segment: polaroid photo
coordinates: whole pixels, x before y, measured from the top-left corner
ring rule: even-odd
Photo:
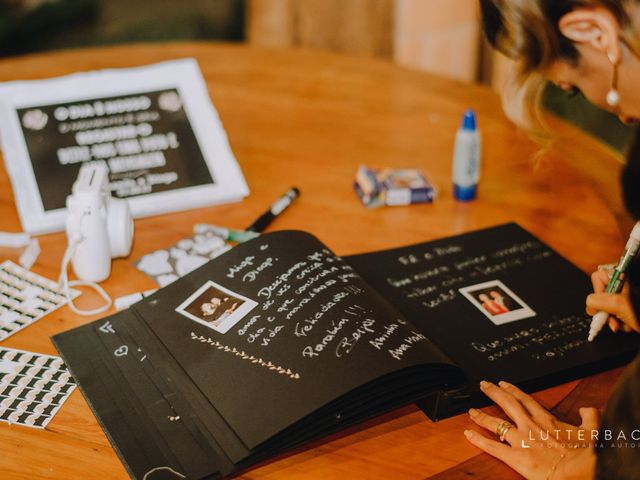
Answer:
[[[494,280],[462,288],[458,290],[479,310],[492,321],[495,325],[499,325],[535,316],[537,314],[526,303],[500,281]]]
[[[224,334],[248,314],[259,303],[246,297],[233,292],[212,281],[208,281],[180,305],[175,311],[188,318],[217,332]]]

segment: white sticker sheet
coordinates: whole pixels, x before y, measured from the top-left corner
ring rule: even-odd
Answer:
[[[0,347],[0,421],[32,427],[44,429],[72,392],[77,387],[73,378],[60,357],[46,355],[25,351]]]
[[[67,302],[57,283],[23,268],[8,260],[0,264],[0,341],[5,339],[37,321],[44,316],[59,308]],[[71,290],[70,294],[73,299],[81,293],[76,290]]]

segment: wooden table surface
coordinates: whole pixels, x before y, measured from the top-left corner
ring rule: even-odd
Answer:
[[[178,43],[124,46],[53,53],[0,60],[0,81],[42,78],[107,67],[127,67],[184,57],[196,57],[252,193],[244,202],[137,220],[132,257],[115,261],[111,278],[102,285],[114,297],[151,288],[155,285],[130,263],[149,251],[171,245],[191,234],[193,223],[206,222],[242,229],[289,187],[297,184],[303,193],[294,206],[272,224],[272,229],[304,229],[316,235],[338,254],[350,254],[428,240],[515,220],[586,271],[615,258],[624,244],[615,220],[617,208],[602,200],[593,185],[610,190],[610,198],[616,198],[617,163],[598,143],[557,122],[553,129],[560,135],[557,150],[535,166],[532,157],[538,148],[504,117],[498,97],[488,89],[404,69],[385,62],[306,51],[269,50],[203,43]],[[519,478],[512,471],[466,442],[462,432],[473,425],[465,414],[434,424],[414,407],[407,407],[240,474],[242,479],[353,478],[371,479],[462,478]],[[122,479],[128,476],[78,389],[44,431],[0,423],[0,477],[4,479]],[[377,167],[419,167],[425,169],[440,190],[435,204],[366,210],[351,189],[355,171],[360,164]],[[466,107],[475,108],[483,137],[483,167],[478,199],[469,203],[457,203],[451,196],[451,159],[455,132]],[[574,420],[581,405],[603,406],[620,369],[537,393],[535,397],[565,419]],[[64,307],[1,343],[6,347],[57,354],[48,337],[97,318],[77,316]],[[42,253],[32,270],[56,279],[67,238],[61,233],[40,237]],[[20,225],[4,164],[0,170],[0,231],[20,231]],[[2,248],[0,259],[18,260],[18,251]]]

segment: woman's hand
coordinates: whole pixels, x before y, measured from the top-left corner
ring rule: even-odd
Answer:
[[[506,431],[502,430],[504,443],[487,437],[473,430],[465,430],[464,435],[472,444],[502,461],[529,480],[554,480],[578,478],[592,479],[595,467],[595,456],[592,443],[592,434],[596,435],[598,428],[598,414],[596,409],[590,408],[579,409],[583,424],[575,426],[559,421],[530,396],[508,382],[500,382],[498,386],[489,382],[481,382],[480,389],[499,406],[511,420]],[[468,413],[474,422],[491,434],[498,435],[499,428],[505,419],[488,415],[476,409],[471,409]]]
[[[627,285],[620,294],[605,293],[606,286],[609,280],[609,274],[605,271],[599,270],[590,275],[595,293],[588,296],[586,302],[588,314],[593,316],[599,311],[604,311],[609,313],[608,325],[612,331],[616,332],[620,331],[629,332],[634,330],[640,333],[640,326],[634,312],[631,302]]]

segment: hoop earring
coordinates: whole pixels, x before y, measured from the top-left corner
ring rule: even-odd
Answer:
[[[605,98],[606,102],[610,107],[614,108],[618,106],[620,102],[620,95],[617,89],[618,85],[618,64],[613,57],[613,53],[608,53],[608,57],[613,67],[613,71],[611,87],[607,93]]]

